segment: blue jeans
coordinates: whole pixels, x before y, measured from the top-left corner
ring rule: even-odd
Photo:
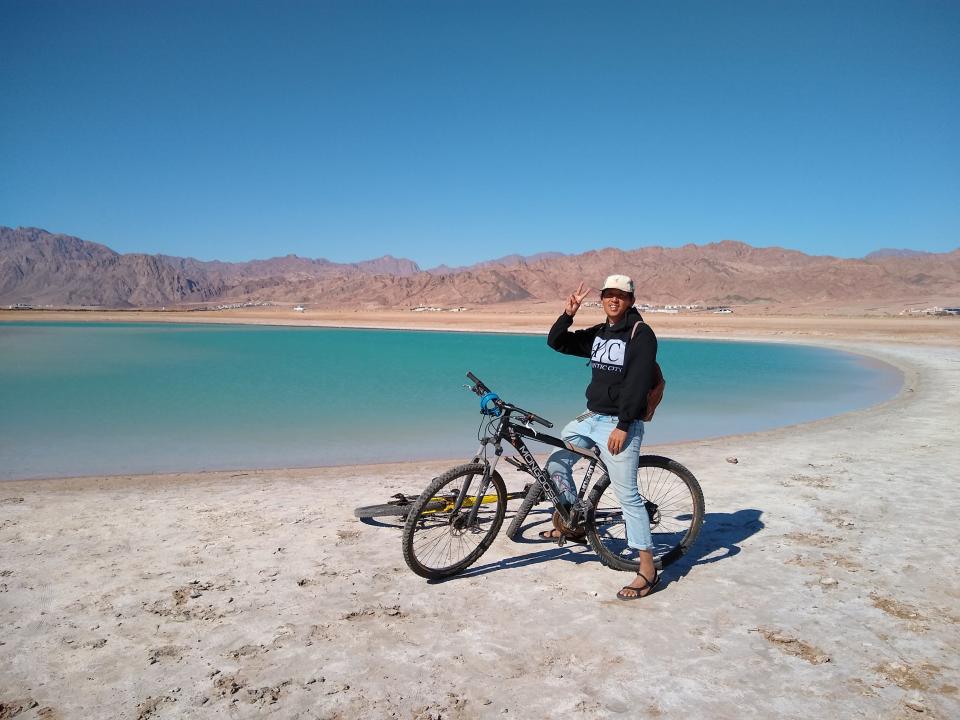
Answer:
[[[565,426],[561,435],[562,439],[578,447],[585,448],[599,447],[601,459],[606,466],[615,494],[622,507],[626,528],[628,545],[637,550],[652,550],[652,545],[649,516],[638,490],[637,477],[640,448],[644,431],[644,422],[637,420],[631,423],[623,449],[616,455],[612,455],[607,447],[608,436],[617,427],[618,417],[596,414],[581,420],[575,419]],[[571,504],[576,503],[576,487],[573,480],[573,466],[583,457],[567,450],[557,450],[548,458],[545,469],[562,493],[563,498]]]

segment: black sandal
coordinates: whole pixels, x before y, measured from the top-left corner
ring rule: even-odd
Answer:
[[[639,587],[629,585],[625,586],[618,592],[616,596],[618,600],[627,601],[641,599],[649,596],[660,581],[659,573],[655,570],[654,577],[652,581],[638,571],[637,576],[643,579],[645,584]],[[635,594],[625,596],[624,591],[630,591]],[[649,591],[641,595],[642,591],[649,589]]]

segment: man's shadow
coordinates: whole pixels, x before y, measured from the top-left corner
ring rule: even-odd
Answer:
[[[724,560],[733,557],[741,552],[740,543],[760,531],[765,526],[761,518],[763,511],[753,508],[748,508],[729,513],[705,513],[703,526],[697,539],[686,554],[669,566],[664,574],[671,579],[678,579],[686,575],[693,567]]]

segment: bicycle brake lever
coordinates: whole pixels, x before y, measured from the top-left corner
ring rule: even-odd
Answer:
[[[464,384],[462,387],[466,389],[476,395],[481,395],[476,385]]]

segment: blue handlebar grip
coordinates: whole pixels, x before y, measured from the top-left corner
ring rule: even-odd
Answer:
[[[480,398],[480,405],[482,414],[496,417],[500,416],[501,412],[500,408],[497,407],[493,401],[498,400],[499,396],[492,392],[488,392]],[[492,403],[490,407],[486,406],[488,402]]]

